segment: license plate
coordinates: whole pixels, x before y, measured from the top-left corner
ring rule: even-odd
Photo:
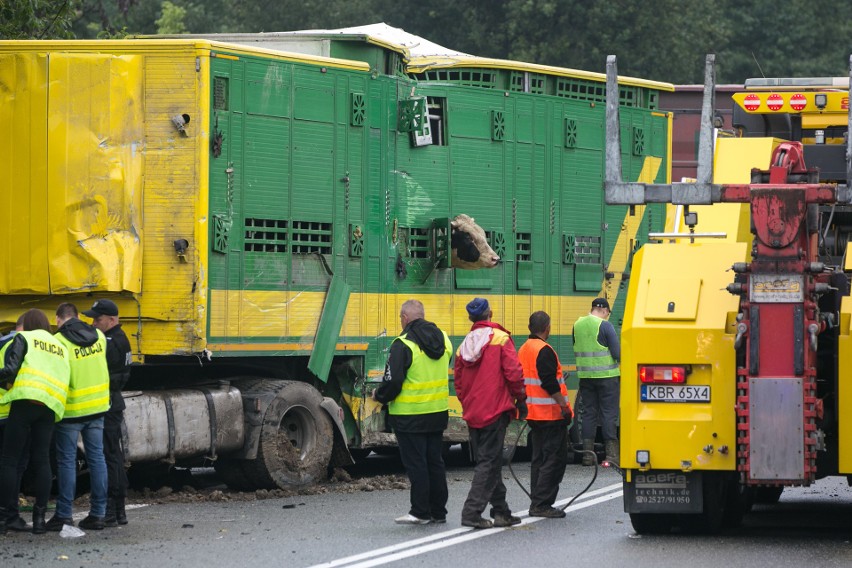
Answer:
[[[710,386],[702,385],[650,385],[646,384],[641,386],[641,402],[710,402]]]

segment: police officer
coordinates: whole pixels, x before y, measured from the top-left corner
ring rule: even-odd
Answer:
[[[104,526],[111,527],[128,524],[125,509],[125,501],[128,481],[124,467],[124,454],[122,446],[121,426],[123,422],[125,405],[121,391],[127,382],[130,374],[131,351],[129,342],[119,322],[117,305],[113,301],[106,299],[96,300],[91,309],[82,313],[88,317],[93,318],[93,326],[103,332],[107,341],[107,350],[106,354],[110,384],[110,408],[104,417],[104,452],[106,461],[108,478],[108,496]]]
[[[91,484],[91,505],[89,515],[78,523],[80,528],[91,530],[103,530],[107,498],[107,476],[103,446],[104,416],[110,406],[109,377],[106,356],[106,338],[101,331],[78,319],[77,307],[70,303],[63,303],[56,309],[57,337],[68,350],[71,374],[64,418],[56,427],[55,440],[57,459],[58,494],[55,515],[46,523],[49,531],[60,531],[65,524],[72,525],[72,504],[76,488],[76,462],[78,437],[82,436]]]
[[[607,460],[618,463],[619,457],[617,427],[619,408],[619,378],[620,344],[614,328],[607,320],[611,312],[607,298],[594,298],[589,315],[580,318],[575,322],[573,330],[574,350],[579,381],[579,395],[582,402],[581,416],[582,420],[582,433],[584,454],[583,465],[593,465],[595,460],[593,451],[597,427],[600,423],[605,444]]]
[[[52,475],[49,457],[51,438],[55,423],[63,418],[70,377],[70,370],[66,349],[51,333],[48,319],[41,310],[31,309],[23,315],[22,330],[1,350],[3,366],[0,370],[0,382],[8,390],[0,399],[0,404],[11,403],[0,456],[0,534],[5,534],[8,525],[21,523],[17,508],[20,480],[18,473],[19,462],[23,457],[25,444],[30,441],[31,465],[34,471],[36,499],[33,509],[33,534],[42,534],[46,532],[45,514],[51,486]]]

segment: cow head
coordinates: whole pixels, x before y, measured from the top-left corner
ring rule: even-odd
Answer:
[[[451,221],[452,232],[451,239],[452,256],[451,263],[453,267],[467,269],[493,268],[500,262],[500,258],[488,244],[484,230],[474,222],[474,219],[464,214],[460,214]]]

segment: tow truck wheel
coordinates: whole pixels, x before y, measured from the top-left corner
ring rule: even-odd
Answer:
[[[244,461],[243,470],[257,488],[291,488],[314,484],[325,477],[333,447],[333,427],[330,419],[321,406],[323,396],[311,385],[295,381],[264,381],[257,388],[277,390],[277,394],[264,413],[257,455],[256,459]]]
[[[630,513],[630,517],[633,528],[639,534],[666,534],[670,532],[675,523],[675,515],[669,514]]]
[[[781,485],[777,487],[757,487],[754,491],[754,502],[762,504],[777,504],[784,489]]]
[[[717,473],[706,473],[703,479],[703,512],[698,514],[686,514],[681,516],[681,526],[684,531],[695,534],[713,534],[718,532],[722,526],[726,511],[728,483],[724,476]]]

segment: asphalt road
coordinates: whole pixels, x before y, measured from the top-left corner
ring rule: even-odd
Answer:
[[[450,495],[447,525],[399,526],[392,519],[408,511],[407,489],[351,493],[331,493],[254,501],[180,503],[142,506],[129,511],[129,526],[90,533],[78,539],[62,539],[56,532],[41,536],[13,532],[0,539],[0,566],[131,566],[138,568],[173,566],[296,567],[319,566],[480,566],[629,566],[634,567],[773,566],[852,566],[852,492],[843,479],[822,480],[812,488],[786,490],[777,506],[758,506],[741,527],[712,536],[638,536],[633,533],[628,516],[622,512],[620,478],[616,472],[603,469],[590,490],[570,507],[566,519],[533,519],[526,516],[527,498],[505,469],[510,504],[525,522],[513,528],[476,531],[460,526],[460,508],[469,487],[471,468],[451,464],[448,472]],[[561,503],[580,492],[591,479],[592,469],[574,465],[568,469],[559,498]],[[396,457],[370,457],[368,464],[356,469],[355,475],[403,472]],[[528,484],[529,463],[514,465],[522,484]]]

